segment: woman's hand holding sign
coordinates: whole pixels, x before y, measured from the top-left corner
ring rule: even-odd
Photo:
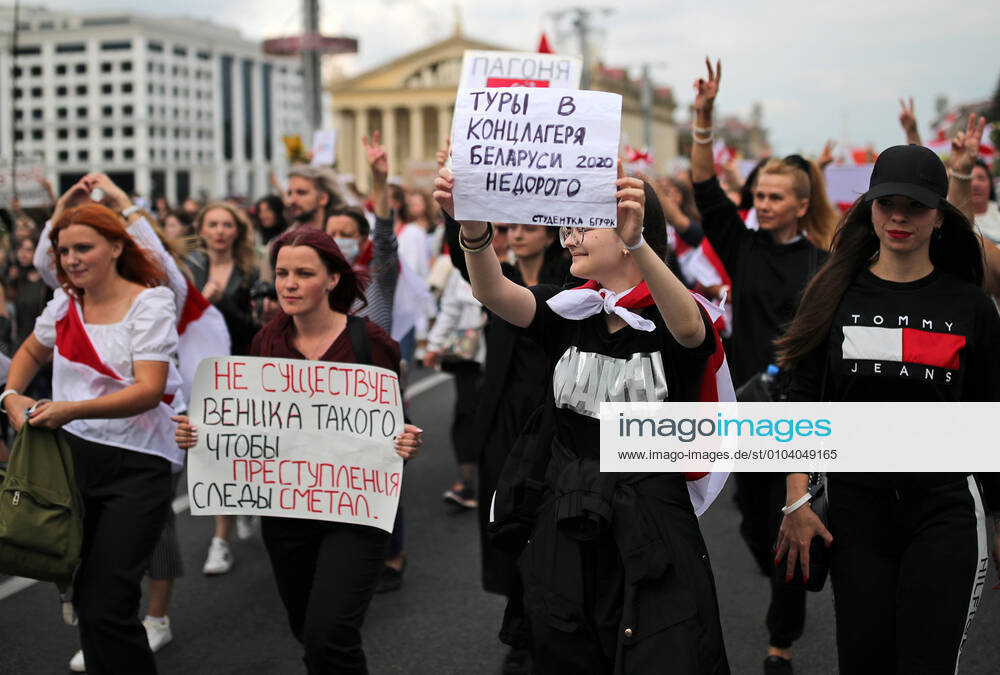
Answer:
[[[619,158],[618,167],[618,177],[616,181],[618,206],[617,217],[617,233],[627,248],[631,250],[638,246],[642,240],[645,198],[643,182],[638,178],[626,177],[622,162]]]
[[[176,422],[178,426],[175,430],[175,441],[180,449],[188,450],[197,443],[197,430],[190,422],[188,415],[177,415],[171,417],[170,420]]]
[[[405,460],[413,459],[419,451],[422,444],[422,430],[416,426],[411,424],[405,424],[403,433],[396,437],[394,444],[396,453]]]
[[[447,167],[443,166],[439,169],[439,174],[435,181],[433,197],[443,211],[454,219],[454,199],[453,195],[454,179],[452,172]]]

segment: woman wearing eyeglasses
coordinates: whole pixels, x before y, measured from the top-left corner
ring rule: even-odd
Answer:
[[[636,178],[626,178],[619,167],[617,229],[566,229],[561,234],[572,256],[571,274],[590,281],[585,287],[566,290],[548,284],[526,288],[505,277],[490,245],[494,232],[491,223],[462,222],[460,239],[475,297],[499,317],[522,329],[544,355],[546,384],[542,426],[553,439],[536,449],[547,461],[543,493],[519,561],[534,672],[591,674],[660,672],[668,662],[673,674],[728,674],[713,578],[706,549],[682,473],[600,473],[599,411],[601,401],[698,401],[701,379],[717,338],[706,314],[664,262],[667,245],[664,213],[652,187]],[[435,198],[446,212],[454,213],[452,173],[443,167],[436,182]]]
[[[752,196],[760,230],[746,229],[735,204],[726,195],[715,176],[712,131],[714,101],[719,90],[721,63],[714,70],[707,59],[708,78],[695,81],[696,92],[691,171],[697,206],[703,217],[702,228],[732,279],[733,336],[727,349],[734,382],[739,388],[775,362],[773,342],[793,316],[806,283],[825,261],[837,217],[827,198],[822,174],[817,166],[797,155],[768,161],[759,170]],[[767,674],[791,673],[790,646],[802,633],[805,617],[805,591],[788,587],[771,575],[773,545],[778,531],[780,509],[784,504],[784,474],[736,474],[737,498],[742,517],[741,532],[762,572],[772,578],[772,593],[766,621],[770,637],[764,668]]]

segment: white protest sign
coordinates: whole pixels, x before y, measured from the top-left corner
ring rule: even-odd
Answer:
[[[462,70],[459,88],[532,87],[547,88],[578,89],[582,71],[582,58],[552,54],[467,50],[463,54]]]
[[[368,525],[391,532],[401,487],[402,459],[394,452],[394,439],[404,428],[398,376],[390,370],[369,365],[255,357],[225,357],[202,360],[196,372],[189,415],[198,432],[198,444],[188,452],[188,490],[192,515],[239,514],[293,517]]]
[[[26,164],[19,162],[16,174],[7,166],[0,168],[0,205],[6,206],[12,203],[14,192],[14,181],[16,176],[17,195],[21,206],[25,208],[49,205],[49,197],[43,186],[44,171],[41,165],[32,163]]]
[[[870,179],[874,164],[866,164],[857,166],[840,166],[836,165],[828,166],[824,172],[827,185],[827,193],[830,200],[843,211],[868,190]]]
[[[616,223],[615,185],[621,121],[622,96],[603,92],[513,88],[459,90],[456,102],[452,143],[455,219],[563,226],[614,227]]]
[[[330,129],[317,130],[314,135],[312,151],[313,153],[311,164],[315,166],[329,166],[335,163],[335,151],[337,135],[336,130]]]

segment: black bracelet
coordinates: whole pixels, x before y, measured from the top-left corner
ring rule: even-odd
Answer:
[[[484,232],[480,237],[470,240],[466,238],[462,235],[463,241],[468,245],[477,245],[486,239],[490,235],[492,228],[492,223],[487,222],[487,227]]]
[[[460,248],[465,252],[471,254],[479,253],[489,248],[492,244],[494,233],[494,229],[492,223],[487,222],[487,231],[485,235],[475,240],[475,242],[467,242],[460,231],[458,237]]]

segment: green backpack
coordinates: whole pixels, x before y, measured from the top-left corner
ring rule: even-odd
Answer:
[[[0,470],[0,572],[45,581],[54,581],[65,596],[69,590],[80,562],[83,539],[83,504],[76,485],[71,451],[63,431],[33,427],[25,422],[13,443],[6,471]]]

